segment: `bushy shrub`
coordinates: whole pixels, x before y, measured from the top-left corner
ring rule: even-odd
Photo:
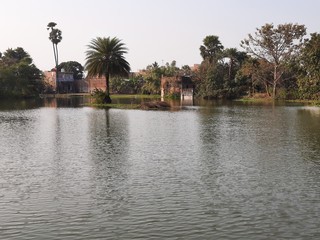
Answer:
[[[101,104],[105,103],[105,100],[108,96],[106,92],[100,89],[95,88],[92,93],[91,95],[93,99],[95,104]]]

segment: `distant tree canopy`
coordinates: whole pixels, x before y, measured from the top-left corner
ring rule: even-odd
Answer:
[[[203,59],[209,61],[209,63],[213,63],[213,62],[218,60],[222,51],[224,48],[224,47],[221,43],[218,36],[212,35],[208,36],[206,36],[203,40],[203,45],[200,46],[200,53]]]
[[[306,33],[306,26],[298,24],[287,23],[275,26],[272,24],[266,24],[256,29],[255,34],[248,34],[248,37],[242,41],[240,45],[245,51],[240,51],[235,48],[225,48],[217,35],[209,35],[204,38],[202,43],[199,48],[200,54],[202,61],[198,68],[193,71],[189,66],[185,65],[179,68],[175,61],[160,66],[157,62],[151,64],[141,71],[139,76],[133,77],[125,81],[118,78],[113,80],[112,87],[118,92],[124,91],[128,92],[130,88],[134,88],[134,93],[156,94],[160,93],[161,76],[168,77],[179,75],[191,75],[196,82],[195,87],[196,96],[209,99],[216,98],[237,98],[245,96],[252,97],[265,97],[285,99],[320,99],[320,33],[312,33],[309,39],[305,39]]]
[[[281,24],[276,27],[272,24],[266,24],[256,31],[254,36],[249,34],[247,39],[245,39],[241,42],[241,46],[253,57],[266,62],[270,64],[273,68],[272,72],[273,78],[269,82],[272,87],[272,98],[276,98],[276,91],[278,86],[285,78],[288,72],[288,65],[297,58],[300,51],[303,45],[303,39],[306,34],[306,29],[304,25],[292,24]]]
[[[265,97],[287,99],[320,99],[320,34],[316,33],[312,33],[310,39],[305,39],[306,33],[306,29],[304,25],[288,23],[275,26],[272,24],[267,24],[255,30],[257,30],[253,35],[249,34],[247,38],[242,41],[240,45],[245,51],[240,51],[235,48],[225,48],[217,35],[212,35],[206,36],[199,48],[202,61],[199,67],[194,72],[189,66],[185,65],[179,68],[174,60],[170,63],[160,65],[156,62],[149,65],[136,76],[129,79],[112,78],[112,89],[116,92],[128,92],[150,94],[160,94],[160,88],[161,76],[170,77],[178,75],[191,75],[196,82],[195,87],[196,96],[209,99],[214,98],[237,98],[245,96],[258,97],[260,96]],[[129,90],[134,88],[134,92]]]
[[[29,54],[28,54],[23,48],[19,47],[15,49],[8,49],[1,55],[0,60],[0,97],[17,96],[22,97],[26,97],[35,96],[42,92],[44,88],[44,84],[42,80],[42,74],[40,70],[33,64],[33,61]]]
[[[130,78],[124,78],[120,76],[116,76],[111,78],[110,81],[110,87],[113,93],[126,94],[140,94],[142,93],[143,79],[141,75],[136,75],[138,76],[130,76]]]
[[[254,34],[249,34],[240,44],[244,51],[240,51],[235,48],[225,48],[217,35],[209,35],[204,38],[199,48],[199,53],[203,61],[194,69],[186,65],[179,68],[175,60],[160,65],[156,62],[149,65],[137,75],[129,74],[130,66],[124,57],[128,50],[123,42],[117,38],[95,38],[89,44],[86,53],[86,59],[85,68],[89,76],[102,75],[106,77],[106,83],[105,102],[111,102],[110,92],[127,93],[160,94],[161,77],[171,77],[179,75],[191,75],[195,81],[195,95],[202,98],[237,98],[245,96],[255,97],[259,96],[286,99],[313,99],[320,100],[320,33],[313,33],[306,39],[306,29],[304,25],[288,23],[275,26],[268,23],[255,30]],[[30,55],[23,48],[19,47],[15,49],[8,49],[0,54],[0,97],[7,96],[33,96],[43,91],[44,86],[41,71],[36,68]],[[75,61],[69,61],[58,64],[58,50],[57,45],[62,41],[62,31],[56,28],[56,23],[50,22],[47,27],[53,48],[57,74],[63,69],[67,72],[72,72],[75,79],[83,79],[84,66]]]
[[[143,74],[143,78],[142,93],[149,94],[160,94],[161,77],[172,77],[177,75],[187,73],[186,65],[183,70],[178,67],[177,68],[177,63],[174,59],[171,63],[167,62],[165,65],[161,66],[156,62],[153,63],[147,66]],[[189,73],[192,71],[187,72]]]
[[[182,66],[181,69],[177,67],[177,63],[174,59],[171,63],[168,62],[161,66],[156,61],[151,64],[147,65],[145,69],[141,71],[137,74],[133,74],[128,77],[122,78],[124,77],[112,77],[110,80],[110,87],[113,93],[118,93],[143,94],[160,94],[161,77],[170,77],[180,75],[180,74],[185,75],[194,75],[190,67],[186,65]]]
[[[196,92],[199,97],[210,98],[236,98],[245,95],[253,95],[261,93],[273,98],[287,98],[320,99],[320,72],[319,68],[320,58],[320,36],[317,32],[312,34],[310,39],[305,40],[306,32],[306,27],[302,25],[289,23],[276,26],[272,24],[266,24],[257,30],[253,35],[249,34],[247,39],[242,40],[240,46],[246,51],[242,52],[234,48],[225,48],[220,41],[218,36],[210,35],[203,39],[203,43],[200,47],[200,54],[203,60],[196,77],[199,79],[196,86]]]
[[[75,61],[70,61],[66,62],[63,62],[58,65],[58,71],[61,71],[63,68],[65,72],[73,73],[73,76],[75,80],[79,80],[83,78],[84,74],[84,68],[79,62]]]
[[[203,60],[200,67],[200,70],[196,77],[200,80],[196,86],[196,92],[199,97],[210,98],[235,98],[243,95],[246,89],[246,83],[235,78],[238,71],[247,57],[246,53],[238,51],[236,48],[227,48],[226,50],[220,41],[218,36],[211,35],[203,38],[203,45],[200,46],[200,55],[202,56]]]
[[[311,38],[306,40],[301,56],[299,64],[300,70],[300,74],[298,78],[298,83],[297,83],[299,90],[300,98],[307,99],[315,99],[320,100],[320,33],[312,33]]]

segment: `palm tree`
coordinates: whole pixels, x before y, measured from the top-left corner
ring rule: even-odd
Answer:
[[[47,26],[47,30],[51,30],[49,34],[49,40],[52,42],[53,46],[54,57],[55,61],[56,75],[56,88],[58,91],[59,93],[58,78],[58,46],[57,48],[58,43],[60,43],[62,39],[62,33],[60,29],[54,28],[57,24],[53,22],[49,22]]]
[[[104,38],[98,37],[92,40],[88,46],[88,50],[86,52],[86,60],[85,67],[88,73],[88,76],[98,76],[100,77],[104,75],[106,79],[106,96],[104,100],[105,103],[111,103],[110,92],[110,86],[109,81],[110,75],[124,75],[130,73],[130,65],[125,59],[123,55],[127,53],[127,49],[124,44],[117,37],[111,38]]]
[[[210,35],[211,36],[206,36],[203,40],[203,45],[200,46],[200,53],[203,59],[204,60],[208,60],[210,64],[214,62],[217,62],[224,47],[221,43],[218,36]]]

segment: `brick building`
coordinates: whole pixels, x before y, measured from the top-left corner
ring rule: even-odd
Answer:
[[[100,89],[104,91],[106,90],[106,81],[104,76],[100,77],[97,76],[93,77],[87,77],[83,79],[75,80],[73,76],[73,73],[63,72],[59,72],[58,75],[58,79],[56,79],[56,71],[45,71],[44,74],[44,79],[48,86],[48,92],[71,93],[90,93],[95,89]]]
[[[66,93],[75,92],[74,83],[73,73],[62,72],[58,72],[58,79],[56,76],[56,71],[45,71],[44,74],[44,79],[45,81],[48,85],[50,89],[49,91],[57,92],[62,93]]]
[[[91,93],[96,89],[100,89],[104,91],[106,91],[106,78],[104,76],[98,77],[100,76],[88,77],[88,76],[85,78],[88,83],[88,92]]]

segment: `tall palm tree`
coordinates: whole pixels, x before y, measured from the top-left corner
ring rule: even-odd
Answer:
[[[53,46],[54,57],[55,61],[56,75],[56,89],[59,93],[58,70],[58,46],[57,48],[58,43],[60,43],[62,39],[62,31],[54,27],[57,25],[57,24],[53,22],[49,22],[47,26],[47,30],[51,30],[49,34],[49,40],[52,42]]]
[[[88,46],[88,50],[86,52],[86,60],[85,67],[88,73],[88,76],[98,76],[100,77],[104,75],[106,79],[106,96],[104,100],[105,103],[111,103],[110,92],[110,88],[109,79],[111,75],[124,75],[130,73],[130,65],[125,59],[123,55],[127,53],[127,49],[124,44],[117,37],[111,38],[104,38],[98,37],[92,40]]]
[[[221,43],[218,36],[212,35],[208,35],[210,36],[206,36],[203,40],[203,45],[200,46],[200,53],[203,59],[204,60],[208,60],[210,64],[216,62],[217,62],[224,47]]]

